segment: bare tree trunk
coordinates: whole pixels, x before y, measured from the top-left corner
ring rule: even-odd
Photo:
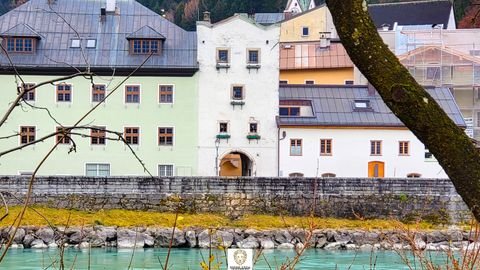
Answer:
[[[367,11],[367,4],[365,0],[326,0],[327,4],[332,14],[336,28],[341,40],[353,62],[368,80],[376,89],[392,112],[399,118],[434,155],[450,178],[459,194],[473,213],[477,221],[480,221],[480,156],[470,139],[447,115],[434,100],[415,80],[384,43],[377,31]]]

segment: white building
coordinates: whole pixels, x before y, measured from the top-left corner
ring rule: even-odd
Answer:
[[[287,13],[300,13],[305,12],[316,7],[315,2],[314,0],[289,0],[287,3],[285,11]]]
[[[280,114],[278,121],[280,140],[279,176],[332,177],[402,177],[447,178],[446,174],[435,159],[424,146],[400,121],[387,107],[375,90],[366,86],[344,86],[284,85],[280,88]],[[465,128],[465,122],[448,88],[428,88],[427,90],[438,102],[456,124]]]
[[[217,23],[211,25],[207,13],[206,20],[197,23],[198,43],[199,81],[199,108],[198,175],[209,176],[215,175],[234,176],[272,176],[277,174],[277,130],[275,118],[278,112],[279,49],[278,44],[280,29],[278,25],[264,26],[256,23],[246,15],[239,14]]]

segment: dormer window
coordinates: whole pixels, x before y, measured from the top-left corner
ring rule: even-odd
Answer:
[[[87,43],[86,47],[89,48],[96,48],[96,39],[87,39]]]
[[[6,47],[7,52],[8,52],[17,53],[15,52],[24,53],[33,53],[35,50],[35,43],[36,39],[29,37],[6,37],[4,40]]]
[[[135,54],[159,54],[160,52],[160,40],[152,39],[134,39],[130,40],[130,53]]]

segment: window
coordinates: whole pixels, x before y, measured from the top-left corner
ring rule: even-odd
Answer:
[[[158,175],[161,177],[167,177],[174,176],[173,171],[173,165],[158,165]]]
[[[32,53],[34,52],[35,40],[32,38],[12,37],[7,37],[5,41],[6,43],[6,48],[7,52],[15,52],[28,53]]]
[[[305,83],[307,85],[314,85],[315,83],[315,81],[313,80],[306,80]]]
[[[320,142],[320,155],[332,155],[332,139],[321,139]]]
[[[86,176],[95,177],[106,177],[110,176],[110,164],[103,164],[91,163],[87,163],[86,166]]]
[[[288,84],[288,81],[286,80],[280,80],[279,83],[280,85],[284,85]]]
[[[106,90],[106,86],[103,84],[94,84],[92,87],[92,102],[100,102],[105,98]]]
[[[89,48],[96,48],[96,39],[87,39],[87,43],[86,47]]]
[[[407,173],[407,178],[420,178],[421,176],[421,174],[417,173],[409,173],[408,175]]]
[[[106,127],[93,127],[91,130],[91,135],[90,133],[91,140],[91,144],[94,145],[105,145],[106,143],[106,131],[105,133]]]
[[[154,40],[156,39],[151,40],[135,39],[131,40],[130,41],[130,52],[133,54],[159,54],[160,50],[160,40]]]
[[[289,177],[304,177],[304,174],[302,173],[291,173],[290,172]]]
[[[250,123],[249,126],[249,132],[252,133],[256,133],[254,134],[258,133],[258,123]]]
[[[352,80],[345,80],[345,85],[354,85],[354,81]]]
[[[56,131],[59,132],[56,136],[56,139],[57,143],[62,144],[70,144],[71,142],[70,135],[70,131],[69,131],[62,127],[58,127],[57,126]]]
[[[73,39],[72,38],[70,47],[73,48],[80,48],[81,42],[81,40],[79,39]]]
[[[232,86],[232,99],[237,100],[243,100],[244,98],[244,91],[243,86]]]
[[[125,94],[125,102],[128,103],[140,103],[140,86],[127,85],[126,87]]]
[[[302,140],[300,139],[291,139],[290,142],[290,155],[293,156],[301,156],[302,154]]]
[[[336,177],[336,174],[332,173],[324,173],[320,176],[326,178],[332,178]]]
[[[370,101],[368,100],[355,100],[354,102],[354,106],[355,110],[363,110],[372,108],[370,106]]]
[[[302,30],[302,36],[308,36],[309,34],[309,28],[307,27],[303,27]]]
[[[220,122],[219,125],[219,132],[222,133],[228,133],[228,122]]]
[[[132,145],[138,145],[139,143],[139,128],[137,127],[125,127],[124,130],[124,137],[127,144]]]
[[[430,80],[436,80],[440,79],[440,67],[427,67],[426,72],[426,78]]]
[[[229,63],[229,50],[227,49],[217,49],[217,63]]]
[[[409,142],[407,141],[400,141],[399,144],[399,155],[409,155]]]
[[[280,111],[279,112],[280,116],[300,116],[300,107],[280,107]]]
[[[169,127],[160,127],[158,130],[158,145],[163,146],[172,146],[173,144],[173,128]]]
[[[370,155],[381,155],[381,145],[382,141],[374,140],[371,141]]]
[[[429,151],[430,150],[425,148],[425,155],[424,155],[426,160],[433,161],[435,161],[436,160],[432,153]]]
[[[159,103],[173,103],[173,86],[171,85],[160,85],[159,88]]]
[[[35,84],[31,83],[26,83],[24,84],[23,85],[23,89],[25,92],[25,93],[22,98],[23,98],[24,101],[35,101],[35,89],[33,89],[31,88],[35,87]],[[32,90],[28,90],[30,89],[32,89]]]
[[[249,49],[248,52],[248,56],[247,63],[250,64],[259,64],[260,62],[260,57],[259,50],[257,49]]]
[[[20,129],[20,140],[21,144],[25,144],[30,143],[35,141],[36,132],[36,128],[33,126],[21,126]]]
[[[57,84],[56,86],[57,98],[57,102],[71,102],[71,96],[72,88],[70,84]]]

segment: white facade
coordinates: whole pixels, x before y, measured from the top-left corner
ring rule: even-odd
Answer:
[[[320,177],[325,173],[333,174],[337,177],[369,177],[369,162],[377,161],[384,162],[384,177],[394,177],[403,178],[412,173],[418,174],[423,178],[447,178],[446,174],[434,158],[425,158],[425,147],[409,130],[401,128],[390,129],[386,128],[336,128],[321,127],[317,128],[281,128],[280,135],[285,131],[286,137],[280,141],[280,175],[285,177],[295,173],[302,174],[306,177]],[[291,139],[302,139],[302,153],[298,156],[292,156],[290,152],[290,145]],[[320,139],[332,139],[332,150],[331,155],[320,155]],[[381,155],[371,155],[371,140],[381,141]],[[399,142],[409,142],[409,155],[399,155]]]
[[[278,113],[279,50],[278,44],[280,31],[278,24],[266,27],[256,24],[245,15],[239,14],[213,25],[208,22],[201,22],[197,23],[198,43],[199,81],[199,107],[198,175],[207,176],[217,175],[222,158],[231,153],[237,153],[242,154],[250,160],[250,169],[247,175],[256,176],[273,176],[277,174],[277,131],[275,117]],[[257,51],[258,63],[249,62],[249,50]],[[241,98],[234,98],[233,87],[243,87],[243,94]],[[256,123],[258,129],[256,134],[250,131],[250,123]],[[220,123],[227,123],[227,132],[220,132]],[[247,139],[247,135],[259,135],[260,139]]]

